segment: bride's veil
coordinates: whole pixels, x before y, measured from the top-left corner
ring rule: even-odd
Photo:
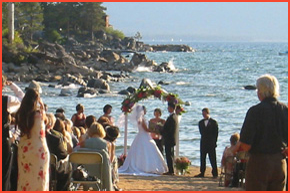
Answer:
[[[138,123],[140,120],[141,122],[143,118],[145,113],[144,114],[144,110],[143,106],[136,104],[138,105],[134,105],[133,109],[132,107],[132,111],[128,116],[128,120],[130,124],[134,126],[134,128],[138,128]],[[118,124],[117,124],[120,128],[124,127],[125,123],[125,116],[122,112],[122,115],[120,116],[118,120]]]

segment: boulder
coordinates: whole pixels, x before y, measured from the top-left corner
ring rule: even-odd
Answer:
[[[169,85],[171,83],[163,81],[162,80],[157,83],[159,85]]]
[[[104,80],[100,79],[90,79],[87,84],[87,88],[88,87],[96,89],[103,89],[109,91],[110,91],[110,87],[108,83]]]
[[[61,77],[63,78],[57,83],[62,85],[63,85],[63,86],[71,84],[78,84],[84,86],[86,85],[86,83],[81,77],[77,77],[73,75],[69,74],[67,74]]]
[[[118,92],[118,94],[123,95],[130,95],[131,93],[127,90],[122,90]]]
[[[89,95],[94,96],[95,96],[99,93],[98,92],[96,89],[84,87],[80,87],[82,88],[79,88],[78,92],[77,97],[84,97]]]
[[[164,62],[162,63],[158,66],[154,67],[153,71],[156,72],[167,72],[171,73],[176,72],[176,69],[172,62]]]
[[[248,85],[244,86],[244,89],[249,90],[256,90],[257,89],[256,86],[251,85]]]
[[[61,91],[59,95],[60,96],[72,96],[72,91],[69,89],[61,89]]]
[[[137,89],[133,87],[129,87],[125,90],[122,90],[118,92],[118,94],[123,95],[129,95],[134,94],[137,90]]]
[[[194,49],[191,47],[187,45],[154,45],[152,47],[154,52],[155,51],[161,51],[176,52],[194,52]]]

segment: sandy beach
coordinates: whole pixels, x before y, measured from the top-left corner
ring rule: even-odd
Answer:
[[[243,188],[233,188],[219,187],[219,178],[213,178],[211,174],[211,168],[207,168],[204,178],[194,178],[193,176],[199,173],[199,167],[195,166],[191,166],[189,170],[190,173],[186,173],[185,175],[181,176],[177,175],[173,176],[158,176],[154,177],[150,176],[151,177],[145,176],[139,176],[119,175],[120,181],[118,185],[124,191],[243,191]],[[220,175],[220,169],[219,172]]]

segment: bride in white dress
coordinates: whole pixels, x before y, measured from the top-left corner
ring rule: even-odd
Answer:
[[[154,141],[151,137],[144,117],[146,113],[146,108],[140,105],[135,106],[131,115],[132,121],[135,122],[138,127],[138,133],[135,138],[130,148],[127,156],[123,165],[119,169],[119,174],[142,175],[162,174],[168,171],[167,166],[162,155],[159,150]]]

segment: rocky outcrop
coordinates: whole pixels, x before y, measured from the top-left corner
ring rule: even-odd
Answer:
[[[194,49],[191,47],[187,45],[153,45],[152,47],[153,51],[160,51],[175,52],[194,52]]]
[[[108,83],[104,80],[100,79],[92,79],[88,81],[87,86],[88,87],[96,89],[101,89],[105,90],[110,91],[110,87]]]
[[[85,87],[81,87],[78,91],[77,97],[85,97],[85,95],[89,95],[89,96],[93,97],[97,95],[98,95],[98,91],[96,89]]]

